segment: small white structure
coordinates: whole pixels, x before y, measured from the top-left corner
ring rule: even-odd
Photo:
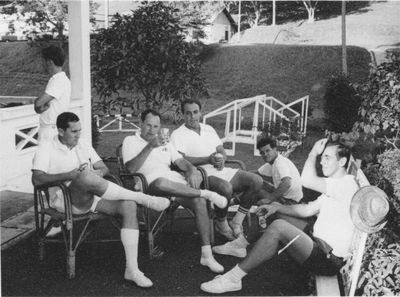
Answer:
[[[306,132],[309,100],[309,96],[305,96],[294,101],[288,104],[283,103],[272,96],[260,95],[251,98],[237,99],[207,114],[203,118],[203,124],[211,118],[219,116],[225,116],[225,130],[222,142],[232,142],[232,149],[226,149],[227,154],[232,156],[235,155],[236,143],[243,143],[252,144],[254,148],[254,155],[259,155],[258,151],[256,148],[257,142],[257,138],[262,132],[258,130],[268,124],[286,121],[290,124],[294,121],[298,121],[298,132],[305,136]],[[243,120],[248,116],[252,116],[251,127],[245,127],[250,123]],[[300,106],[300,112],[294,109],[295,106]]]

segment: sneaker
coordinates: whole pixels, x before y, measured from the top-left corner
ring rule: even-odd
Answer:
[[[215,225],[215,228],[216,232],[217,232],[229,240],[234,240],[235,238],[235,237],[232,230],[229,226],[226,220],[224,221],[217,221]]]
[[[125,271],[124,279],[128,281],[133,281],[138,287],[147,288],[152,287],[153,285],[152,281],[144,275],[144,273],[139,270],[137,270],[133,272],[130,272],[127,268]]]
[[[242,224],[234,223],[233,221],[229,221],[229,225],[233,231],[233,233],[236,238],[241,234],[243,234],[243,228]]]
[[[170,206],[170,200],[166,198],[162,197],[146,195],[147,197],[142,200],[141,204],[146,207],[157,211],[162,211],[166,209]]]
[[[242,281],[234,282],[227,277],[225,273],[224,275],[219,275],[217,276],[212,280],[201,284],[201,290],[208,293],[213,293],[217,294],[222,293],[234,291],[238,291],[242,289]]]
[[[216,273],[223,273],[224,271],[224,267],[221,265],[211,256],[212,257],[201,257],[200,262],[201,265],[209,267],[211,271],[215,272]]]
[[[238,247],[236,243],[231,241],[232,242],[228,242],[223,245],[216,246],[212,247],[212,251],[217,254],[228,255],[241,258],[245,258],[247,254],[247,252],[246,248]]]

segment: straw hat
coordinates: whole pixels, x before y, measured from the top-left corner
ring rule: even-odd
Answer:
[[[387,196],[384,191],[375,186],[366,186],[359,189],[353,196],[350,208],[350,214],[353,222],[357,229],[365,232],[370,233],[376,232],[380,230],[385,226],[386,222],[386,216],[389,210],[389,205]]]

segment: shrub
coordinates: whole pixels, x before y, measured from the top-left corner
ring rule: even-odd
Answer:
[[[325,105],[326,123],[329,130],[337,132],[347,132],[351,130],[357,119],[358,110],[360,105],[360,99],[355,90],[346,76],[342,74],[338,75],[332,76],[328,82],[324,98]]]
[[[97,122],[95,117],[93,115],[92,118],[91,122],[92,140],[92,145],[95,149],[97,147],[100,139],[100,134],[99,130],[97,126]]]
[[[376,67],[371,68],[368,81],[366,84],[358,86],[357,91],[362,99],[361,105],[359,111],[361,117],[360,121],[355,123],[354,129],[370,133],[376,137],[382,139],[388,144],[394,147],[398,146],[400,131],[400,126],[399,122],[400,116],[400,105],[399,101],[400,95],[400,53],[393,52],[388,55],[389,62],[383,63]]]

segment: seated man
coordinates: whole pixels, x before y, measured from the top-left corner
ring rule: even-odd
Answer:
[[[121,240],[124,247],[126,258],[125,279],[135,282],[139,287],[152,287],[152,282],[139,270],[137,261],[139,233],[136,215],[136,205],[140,204],[160,211],[167,208],[170,204],[170,200],[160,197],[155,197],[130,191],[104,179],[103,176],[108,173],[108,169],[92,147],[80,138],[81,126],[79,119],[74,113],[64,112],[57,117],[56,124],[59,133],[53,140],[45,141],[40,144],[33,160],[32,175],[32,181],[35,187],[49,183],[65,183],[68,187],[71,195],[73,214],[84,214],[90,212],[99,212],[110,215],[118,215],[122,216]],[[51,202],[51,206],[64,213],[64,202],[61,190],[53,187],[49,189]]]
[[[140,134],[129,136],[124,139],[122,150],[122,154],[125,166],[132,173],[138,172],[144,174],[149,185],[149,192],[155,195],[165,195],[177,197],[176,200],[183,206],[193,210],[196,217],[196,224],[200,234],[202,245],[201,265],[208,266],[213,272],[221,272],[225,269],[213,258],[210,242],[211,239],[209,217],[205,200],[209,200],[222,208],[226,207],[228,202],[226,198],[214,192],[206,190],[200,190],[199,187],[202,181],[200,172],[180,155],[169,142],[165,142],[159,134],[161,117],[159,113],[153,110],[149,109],[142,112],[141,117],[141,130]],[[177,172],[170,169],[171,164],[175,164],[178,168],[184,172],[187,179]]]
[[[201,285],[201,290],[212,293],[219,293],[242,290],[242,278],[253,269],[276,255],[280,244],[286,245],[286,250],[293,259],[307,270],[317,274],[335,275],[344,263],[344,258],[349,254],[351,242],[355,228],[350,216],[350,206],[352,198],[358,187],[354,177],[345,173],[350,156],[350,151],[340,144],[330,143],[326,144],[326,139],[317,141],[307,159],[302,172],[302,179],[304,186],[322,193],[318,199],[307,204],[286,205],[276,202],[266,205],[260,206],[259,210],[264,209],[268,211],[267,215],[278,213],[301,217],[308,217],[318,214],[312,233],[306,233],[285,220],[277,219],[270,224],[256,243],[246,258],[232,269],[223,275]],[[243,252],[249,243],[243,236],[242,237],[230,243],[230,251]],[[317,156],[322,153],[321,162],[324,177],[318,177],[315,167]]]
[[[301,178],[298,170],[292,161],[278,153],[276,140],[270,137],[264,137],[257,141],[257,149],[259,150],[260,154],[265,162],[265,164],[258,169],[258,173],[264,178],[272,178],[273,184],[272,188],[268,182],[263,184],[263,188],[259,192],[259,198],[258,205],[269,204],[275,201],[285,204],[294,204],[299,202],[303,197]]]
[[[261,189],[262,183],[262,178],[256,174],[237,169],[223,167],[227,158],[222,142],[215,131],[211,126],[200,123],[201,113],[201,105],[199,101],[195,100],[186,100],[182,102],[181,107],[185,123],[173,132],[171,136],[171,141],[177,150],[184,155],[184,158],[196,166],[200,165],[206,170],[209,177],[209,181],[210,189],[218,192],[221,187],[225,189],[225,196],[229,198],[233,192],[243,192],[240,198],[240,206],[234,218],[229,223],[229,227],[226,218],[228,209],[220,208],[216,210],[217,221],[216,230],[229,239],[239,236],[243,231],[242,223],[247,213],[251,207],[256,201],[256,193]]]

